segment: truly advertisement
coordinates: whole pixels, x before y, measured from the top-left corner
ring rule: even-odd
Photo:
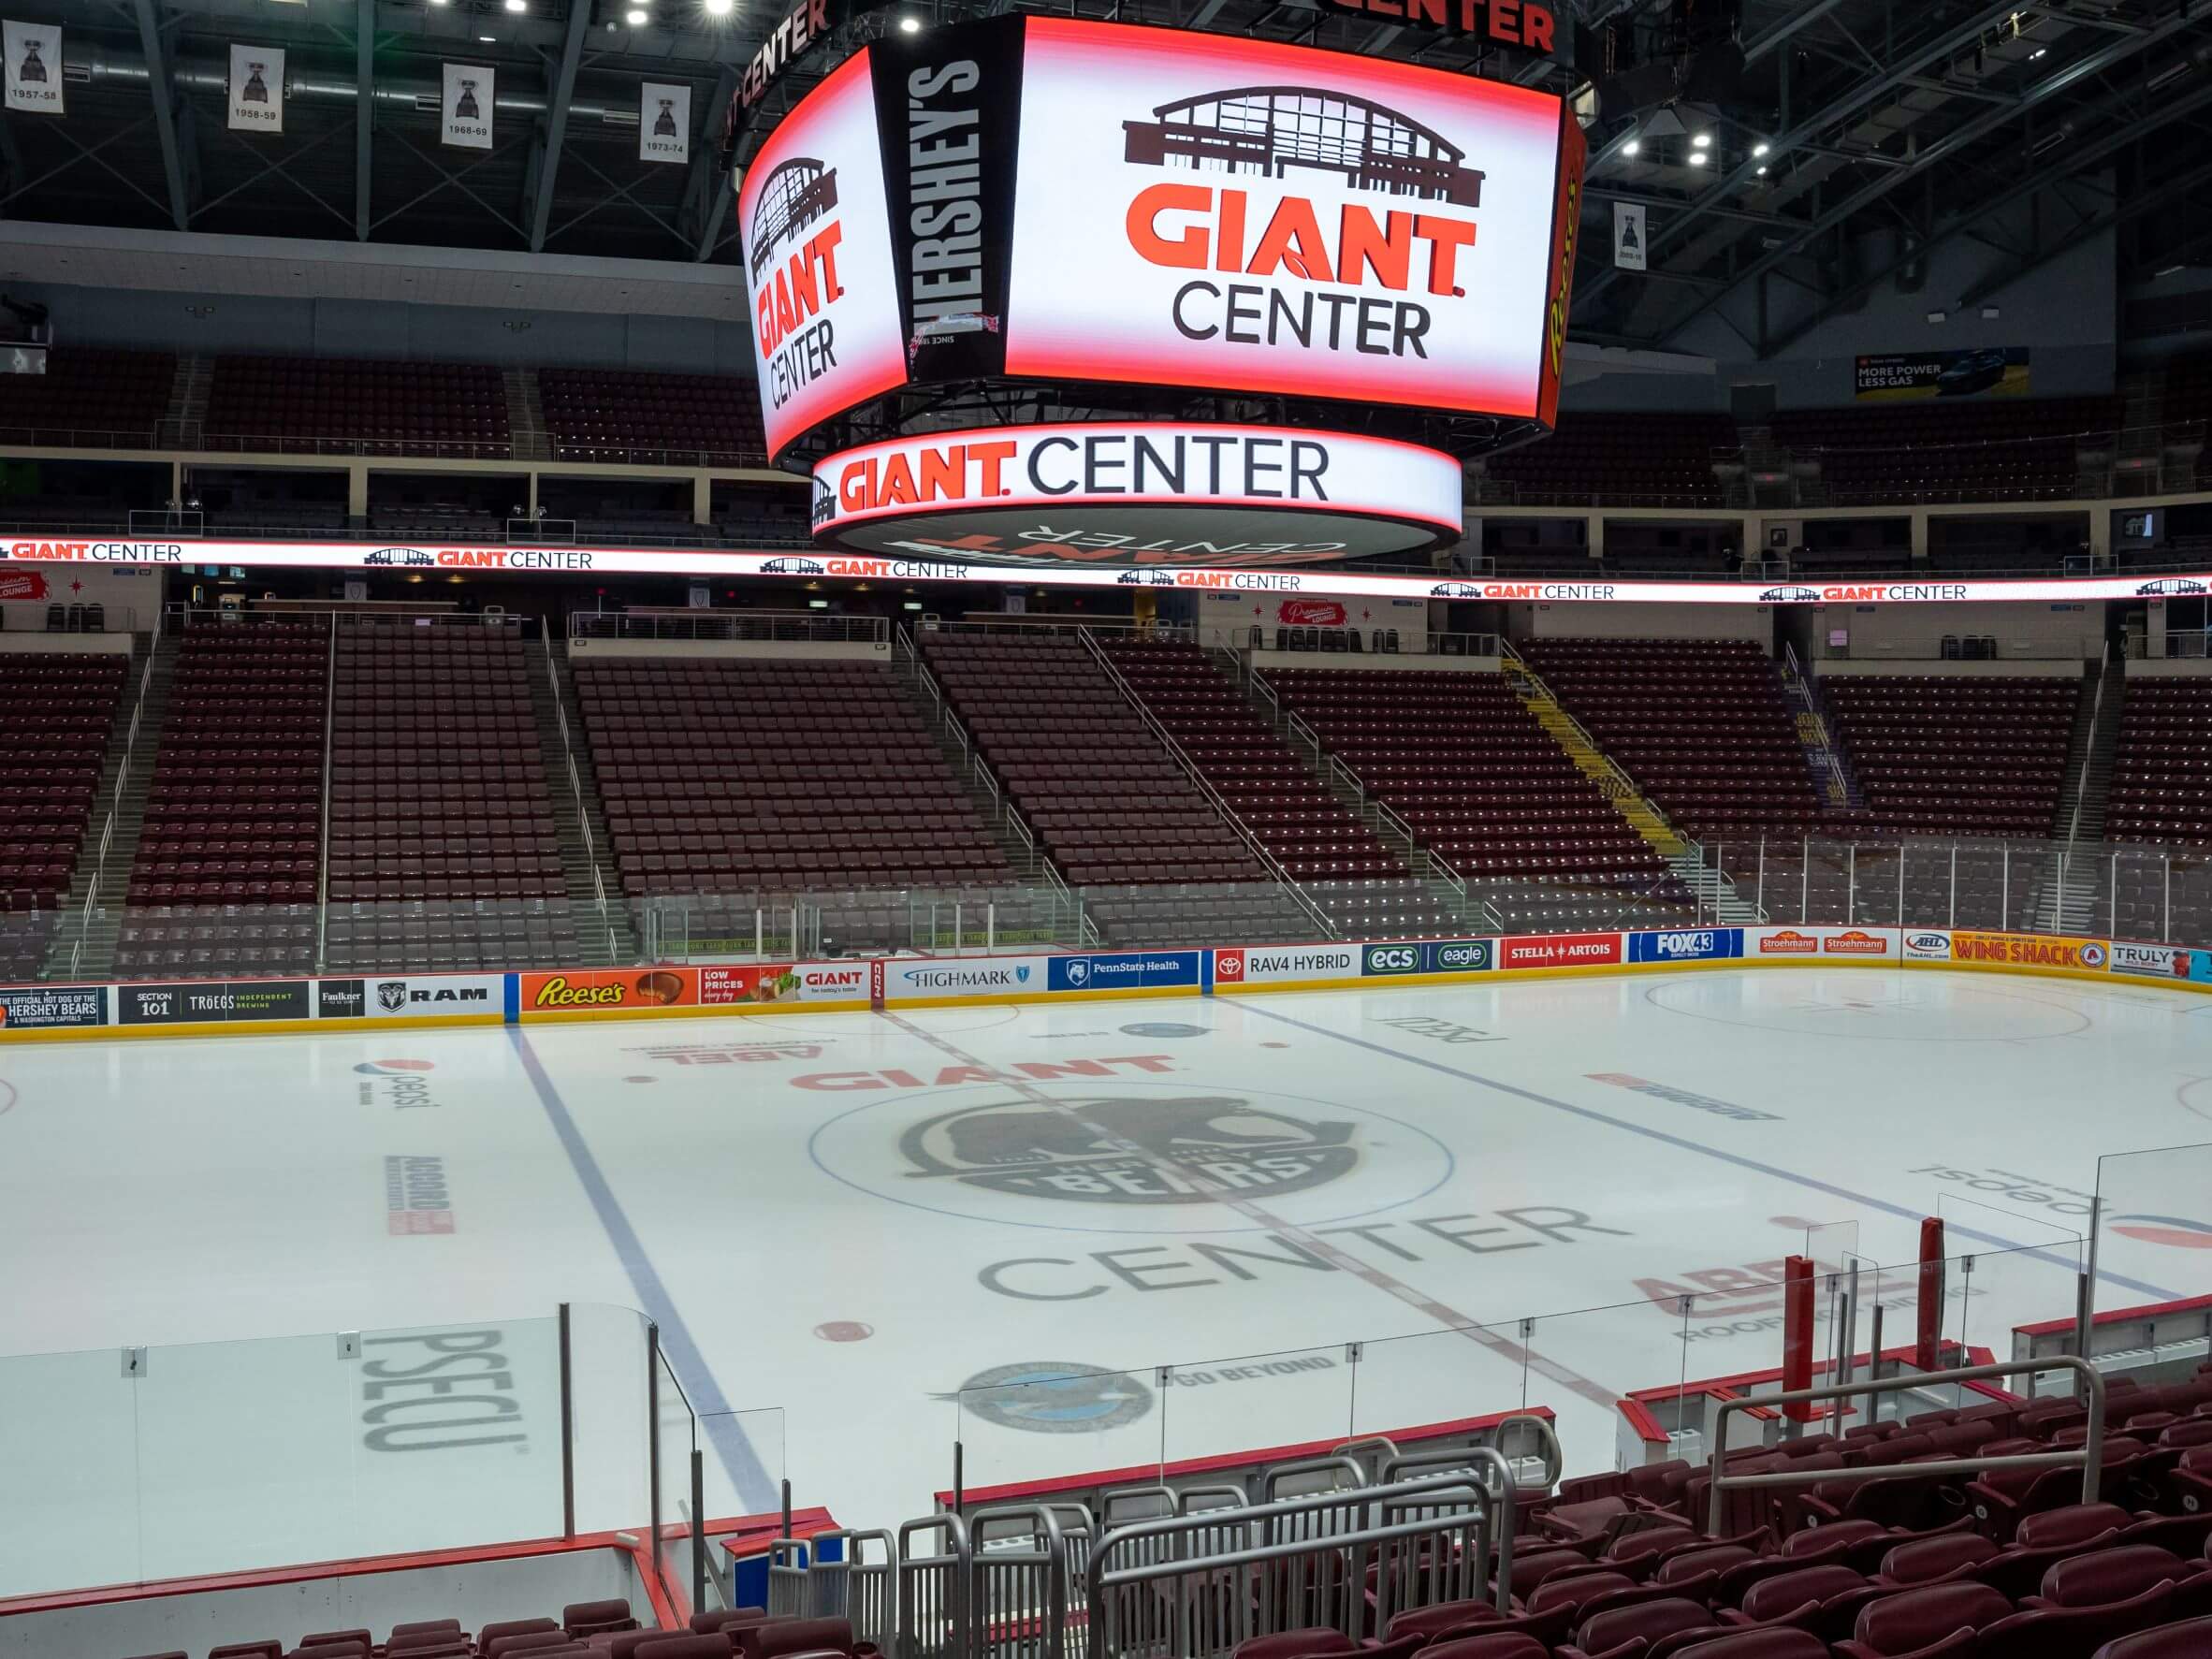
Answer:
[[[1623,960],[1622,935],[1615,933],[1584,933],[1509,938],[1498,941],[1498,965],[1507,970],[1587,966],[1618,965]]]
[[[2117,973],[2169,980],[2203,982],[2212,981],[2212,953],[2181,946],[2142,944],[2116,941],[2111,944],[2110,970]]]
[[[1741,928],[1709,928],[1636,933],[1629,936],[1629,961],[1636,963],[1662,963],[1739,958],[1743,954],[1744,937]]]
[[[1533,417],[1541,407],[1564,112],[1558,97],[1494,80],[1268,41],[1033,16],[1027,19],[1006,357],[1008,373],[1042,378],[1179,385]]]
[[[1951,932],[1952,960],[1963,964],[1982,963],[2031,968],[2105,970],[2112,953],[2106,940],[2068,937],[1963,931]]]
[[[766,446],[772,458],[801,433],[831,415],[901,384],[907,375],[868,51],[863,51],[834,71],[778,125],[745,173],[737,199]]]

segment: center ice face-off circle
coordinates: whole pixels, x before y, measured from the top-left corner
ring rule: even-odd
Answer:
[[[811,1142],[816,1162],[837,1178],[890,1201],[984,1221],[1072,1230],[1169,1232],[1262,1230],[1277,1223],[1310,1226],[1353,1218],[1419,1198],[1449,1178],[1454,1164],[1449,1150],[1426,1132],[1362,1107],[1188,1079],[1072,1086],[989,1084],[908,1095],[867,1104],[822,1126]]]

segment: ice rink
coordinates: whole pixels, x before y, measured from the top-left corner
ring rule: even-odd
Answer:
[[[1808,1244],[1824,1265],[1885,1263],[1892,1342],[1909,1341],[1918,1219],[1940,1212],[1973,1273],[1952,1278],[1943,1332],[2007,1354],[2013,1324],[2070,1315],[2098,1154],[2212,1141],[2212,998],[2132,986],[1938,971],[1801,968],[1302,994],[262,1039],[35,1044],[0,1050],[0,1258],[10,1264],[0,1347],[13,1356],[90,1349],[87,1359],[0,1363],[0,1398],[15,1414],[79,1372],[113,1381],[116,1348],[152,1344],[167,1380],[190,1368],[166,1346],[301,1334],[301,1364],[327,1380],[332,1333],[456,1326],[543,1360],[555,1305],[577,1303],[581,1409],[599,1373],[638,1363],[590,1349],[623,1306],[648,1316],[695,1411],[719,1417],[705,1429],[711,1511],[772,1508],[777,1475],[852,1526],[924,1514],[965,1442],[968,1486],[1367,1433],[1537,1403],[1557,1409],[1572,1467],[1611,1467],[1616,1398],[1630,1390],[1777,1364],[1780,1260]],[[2181,1228],[2147,1225],[2104,1241],[2101,1306],[2167,1300],[2212,1289],[2212,1260]],[[346,1449],[371,1485],[404,1452],[435,1451],[368,1426]],[[474,1350],[469,1339],[386,1338],[402,1357]],[[139,1405],[131,1477],[167,1454]],[[1074,1369],[1113,1374],[1047,1389],[999,1386]]]

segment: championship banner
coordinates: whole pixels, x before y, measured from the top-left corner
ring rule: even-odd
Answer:
[[[495,92],[495,71],[487,65],[442,64],[441,142],[447,146],[485,150],[492,149]]]
[[[61,115],[65,113],[62,30],[56,25],[0,21],[0,57],[5,57],[0,78],[5,87],[5,108],[11,111]]]
[[[2026,395],[2030,389],[2030,349],[2024,346],[1857,357],[1854,393],[1859,400],[1909,400],[1998,395]]]
[[[1617,201],[1613,204],[1615,263],[1617,269],[1637,271],[1646,271],[1647,225],[1647,208],[1643,205]]]
[[[691,87],[688,84],[667,84],[648,82],[641,84],[639,121],[639,160],[651,163],[684,164],[690,161]]]
[[[227,125],[230,130],[282,134],[284,129],[284,50],[233,44],[230,48]]]

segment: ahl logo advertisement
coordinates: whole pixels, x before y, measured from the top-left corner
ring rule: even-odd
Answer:
[[[1026,24],[1006,370],[1020,376],[1194,386],[1534,417],[1542,404],[1547,308],[1562,160],[1562,105],[1557,97],[1506,83],[1273,42],[1030,16]]]
[[[863,51],[832,73],[779,124],[743,178],[738,204],[764,429],[771,458],[813,424],[906,381],[869,51]]]

